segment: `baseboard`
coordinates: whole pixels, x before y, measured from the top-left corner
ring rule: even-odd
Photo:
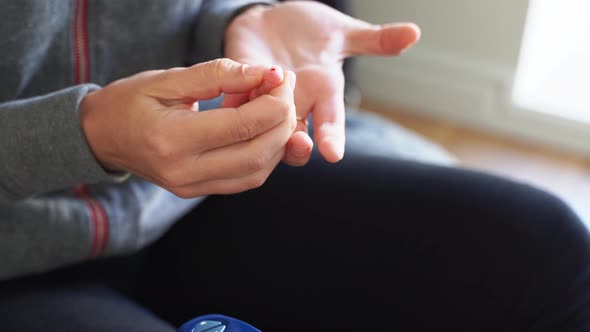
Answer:
[[[359,58],[355,66],[355,80],[361,90],[363,98],[371,103],[403,106],[416,112],[425,113],[433,117],[438,117],[472,127],[479,128],[554,147],[567,150],[590,157],[590,129],[589,125],[550,115],[518,108],[511,101],[511,89],[514,73],[513,69],[476,62],[472,60],[417,47],[401,57],[391,58]]]

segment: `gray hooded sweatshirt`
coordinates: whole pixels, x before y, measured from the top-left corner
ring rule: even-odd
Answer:
[[[148,0],[103,1],[95,0],[4,0],[0,6],[0,166],[0,280],[39,273],[93,258],[133,253],[157,239],[181,216],[203,199],[181,199],[153,184],[125,174],[109,174],[98,164],[90,151],[80,126],[78,111],[79,103],[87,93],[118,79],[146,70],[182,66],[222,57],[222,42],[225,28],[234,15],[249,5],[272,1],[226,0],[178,0],[174,1]]]

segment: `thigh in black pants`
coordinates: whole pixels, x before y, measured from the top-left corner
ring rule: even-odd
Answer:
[[[586,228],[566,205],[551,195],[520,184],[469,171],[386,159],[356,158],[350,154],[343,162],[332,166],[315,158],[309,166],[302,168],[279,167],[262,188],[237,195],[211,197],[172,228],[165,237],[143,253],[141,263],[128,278],[134,287],[106,285],[120,293],[104,297],[113,299],[112,310],[144,310],[147,323],[158,318],[174,325],[201,314],[216,312],[241,318],[266,331],[335,331],[339,330],[420,331],[444,330],[463,331],[590,331],[590,244]],[[14,321],[36,313],[34,301],[28,313],[19,314],[12,309],[20,297],[13,294],[10,300],[0,300],[0,321]],[[91,321],[96,313],[82,312],[73,315]],[[84,289],[71,289],[57,291],[84,295]],[[83,271],[75,280],[85,280]],[[90,263],[76,268],[84,271]],[[19,282],[30,288],[31,282]],[[107,331],[95,325],[95,331]],[[11,312],[9,319],[1,314]],[[170,327],[157,327],[163,332]]]

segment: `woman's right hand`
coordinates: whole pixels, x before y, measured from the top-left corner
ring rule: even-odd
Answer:
[[[82,102],[80,112],[82,127],[90,147],[96,158],[105,168],[115,171],[127,171],[163,187],[180,197],[188,198],[212,194],[227,194],[240,192],[261,186],[283,157],[286,143],[294,132],[297,123],[293,93],[296,79],[292,72],[283,73],[281,68],[243,65],[228,59],[219,59],[185,68],[144,72],[115,82],[100,90],[88,94]],[[196,101],[213,98],[223,93],[232,94],[254,92],[261,89],[270,91],[236,108],[223,108],[201,112],[195,111]]]

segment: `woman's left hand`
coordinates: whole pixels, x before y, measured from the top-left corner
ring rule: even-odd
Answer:
[[[297,85],[295,91],[295,102],[298,118],[298,128],[289,141],[283,161],[293,166],[304,165],[309,159],[313,145],[311,138],[307,134],[307,118],[311,112],[316,141],[320,152],[327,161],[336,162],[343,158],[345,139],[344,76],[342,70],[343,59],[357,55],[398,55],[419,40],[421,30],[413,23],[401,23],[378,26],[353,18],[319,2],[305,1],[289,1],[273,6],[256,6],[247,10],[234,19],[227,29],[225,37],[225,56],[242,63],[255,64],[277,64],[297,74]],[[225,105],[238,105],[247,101],[252,96],[244,95],[226,95]]]

